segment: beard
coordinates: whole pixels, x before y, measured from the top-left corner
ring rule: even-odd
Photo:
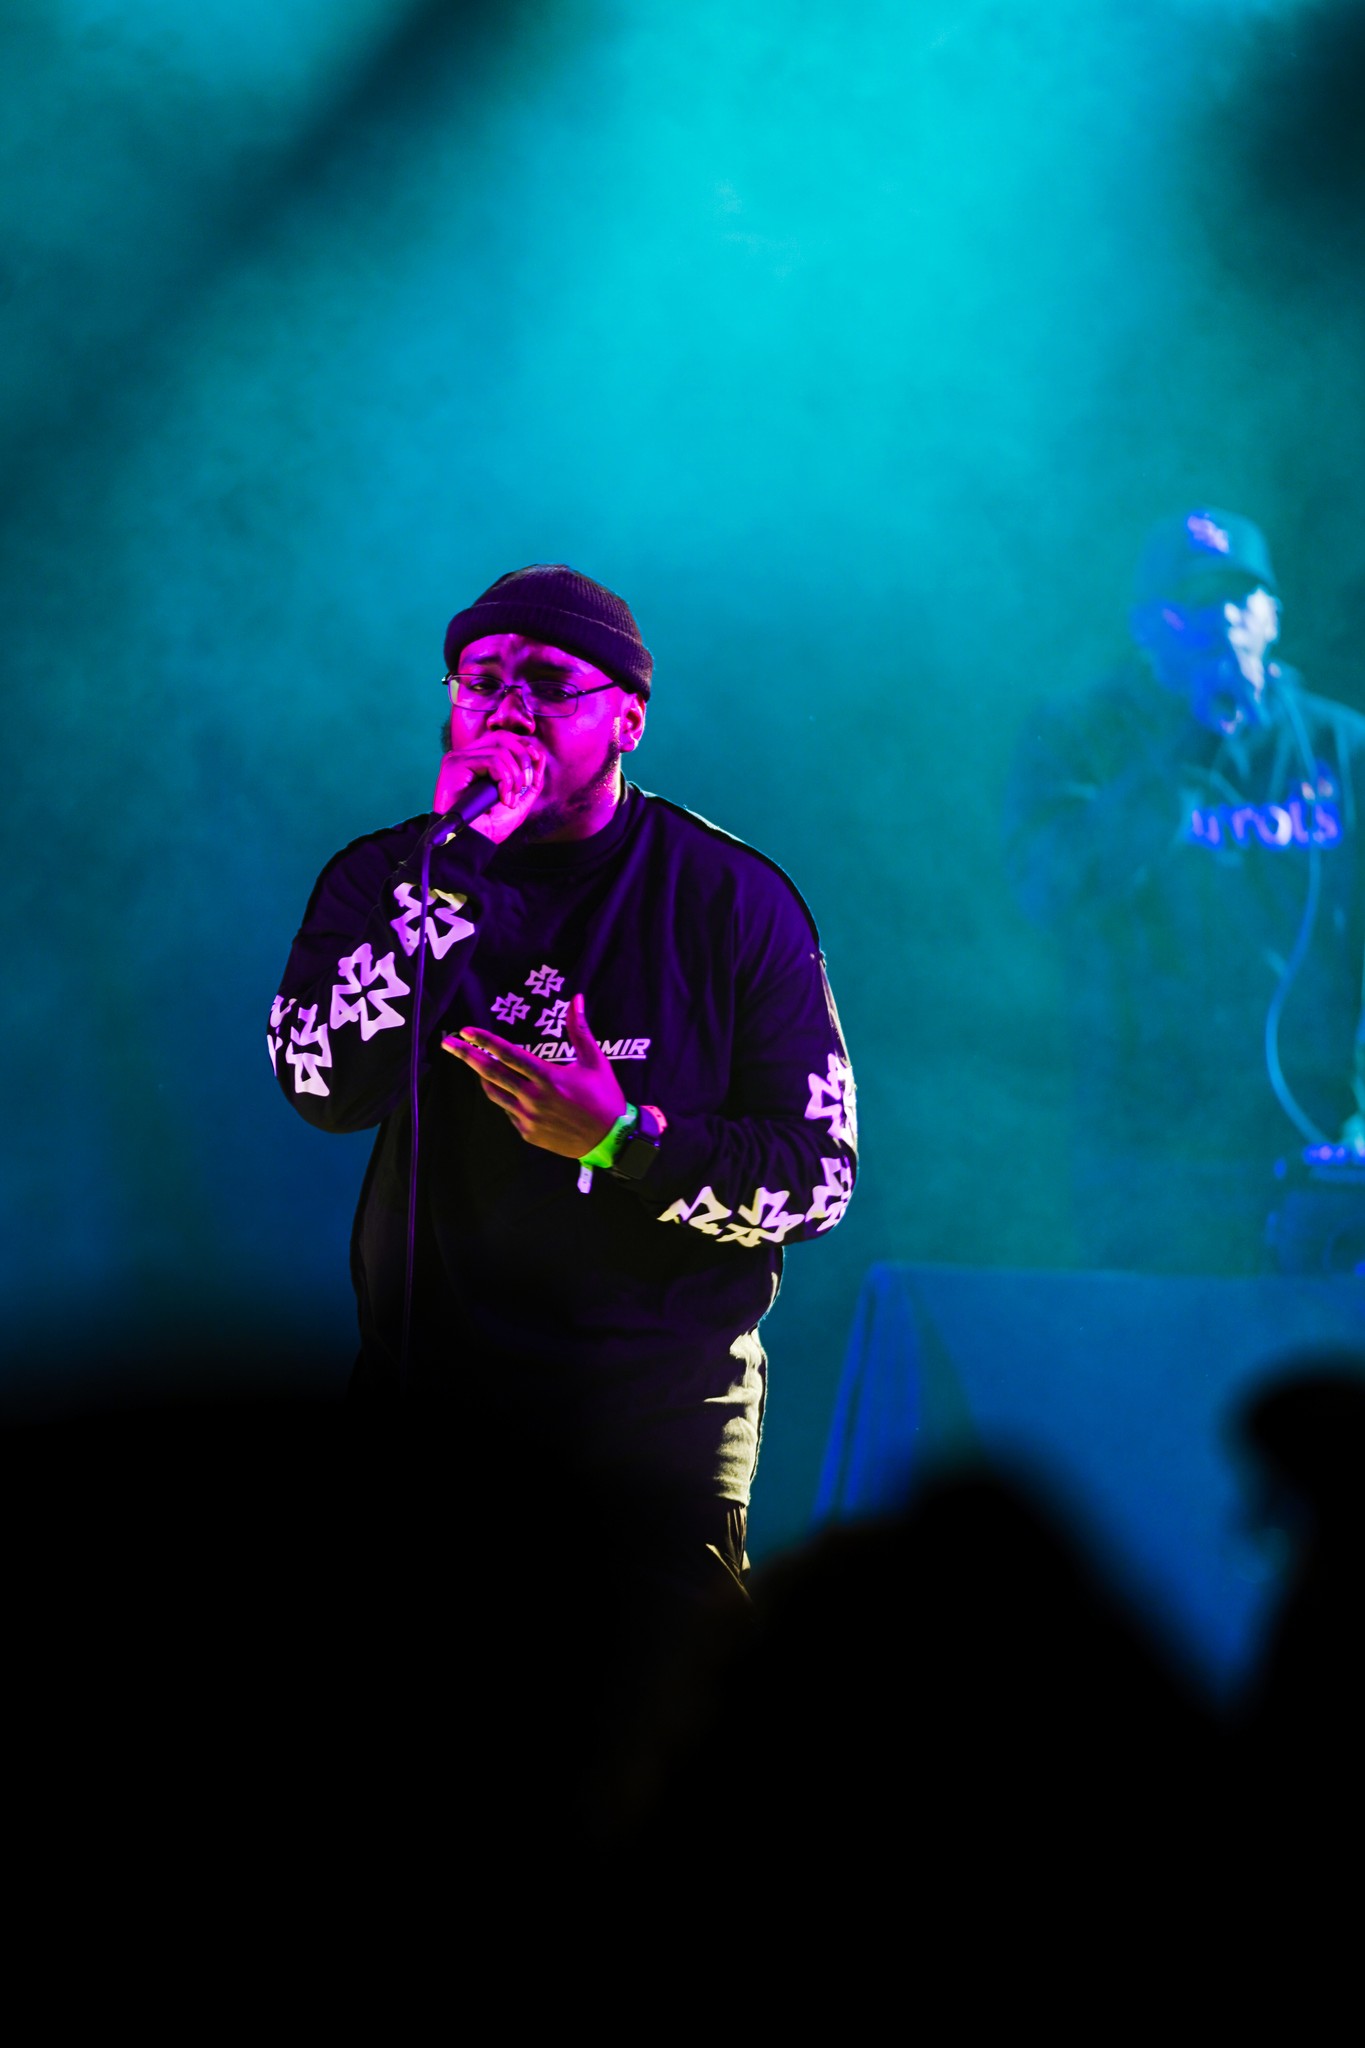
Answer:
[[[534,810],[527,818],[516,836],[523,843],[544,839],[574,822],[597,803],[605,792],[616,784],[622,749],[614,738],[608,738],[601,762],[573,790]]]

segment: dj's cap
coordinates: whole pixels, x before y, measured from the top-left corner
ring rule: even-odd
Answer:
[[[1247,575],[1248,587],[1259,585],[1276,596],[1277,585],[1264,533],[1250,519],[1209,506],[1202,506],[1160,520],[1149,532],[1136,571],[1134,591],[1138,604],[1176,597],[1220,570]]]

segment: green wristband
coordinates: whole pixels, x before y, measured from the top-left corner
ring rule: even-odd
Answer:
[[[625,1110],[617,1119],[609,1131],[589,1153],[580,1157],[579,1165],[593,1168],[610,1169],[614,1162],[621,1138],[631,1128],[638,1118],[638,1108],[628,1103]]]

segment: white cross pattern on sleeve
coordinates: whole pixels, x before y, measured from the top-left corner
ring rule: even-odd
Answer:
[[[553,1037],[561,1037],[565,1028],[565,1022],[569,1009],[568,1000],[558,1000],[546,1007],[537,1020],[536,1029]]]
[[[818,1234],[830,1230],[842,1219],[852,1193],[852,1163],[846,1158],[822,1157],[820,1162],[825,1176],[824,1182],[814,1189],[806,1221],[815,1223]]]
[[[808,1073],[811,1094],[804,1115],[807,1120],[827,1119],[830,1138],[836,1143],[856,1148],[856,1094],[852,1069],[847,1059],[832,1052],[828,1057],[827,1078]]]
[[[665,1223],[686,1223],[710,1236],[718,1236],[721,1224],[733,1215],[730,1209],[718,1201],[713,1188],[706,1184],[691,1203],[679,1199],[662,1212],[658,1220]]]
[[[438,959],[442,959],[456,941],[474,934],[474,924],[459,914],[467,898],[463,894],[450,896],[447,901],[437,901],[433,892],[426,922],[425,933],[428,949]],[[394,889],[394,899],[401,907],[402,915],[391,922],[406,955],[413,956],[417,947],[417,922],[420,916],[420,896],[410,883],[404,882]]]
[[[547,962],[529,974],[524,985],[541,997],[555,996],[564,987],[564,976]]]
[[[402,1027],[407,1020],[392,1005],[391,998],[410,993],[410,988],[397,976],[392,950],[378,962],[373,961],[371,945],[366,941],[352,955],[341,958],[337,964],[346,980],[333,986],[329,1021],[331,1029],[336,1030],[351,1022],[359,1022],[362,1041],[367,1041],[381,1030]],[[382,987],[373,986],[382,979]]]
[[[751,1205],[739,1205],[736,1215],[741,1221],[732,1220],[720,1236],[720,1243],[735,1243],[752,1248],[764,1242],[781,1243],[789,1230],[799,1225],[804,1219],[803,1215],[786,1213],[783,1206],[789,1197],[789,1189],[774,1193],[761,1186],[756,1192]]]
[[[529,1014],[530,1005],[518,997],[515,992],[510,991],[495,1000],[490,1004],[491,1015],[500,1021],[514,1026]]]
[[[327,1096],[331,1092],[320,1071],[333,1066],[327,1026],[316,1024],[318,1004],[298,1010],[298,1025],[290,1027],[290,1043],[285,1052],[286,1060],[295,1070],[295,1092]],[[310,1045],[319,1048],[315,1053],[307,1050]]]
[[[267,1047],[273,1070],[278,1071],[278,1053],[283,1042],[282,1027],[285,1019],[294,1008],[294,998],[286,1002],[281,994],[277,994],[272,1004],[267,1037]]]

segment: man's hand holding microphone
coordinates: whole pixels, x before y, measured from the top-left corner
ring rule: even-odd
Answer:
[[[524,824],[543,790],[547,761],[545,750],[536,738],[503,729],[487,730],[465,746],[450,749],[442,759],[433,799],[433,811],[454,826],[459,821],[499,844]]]

